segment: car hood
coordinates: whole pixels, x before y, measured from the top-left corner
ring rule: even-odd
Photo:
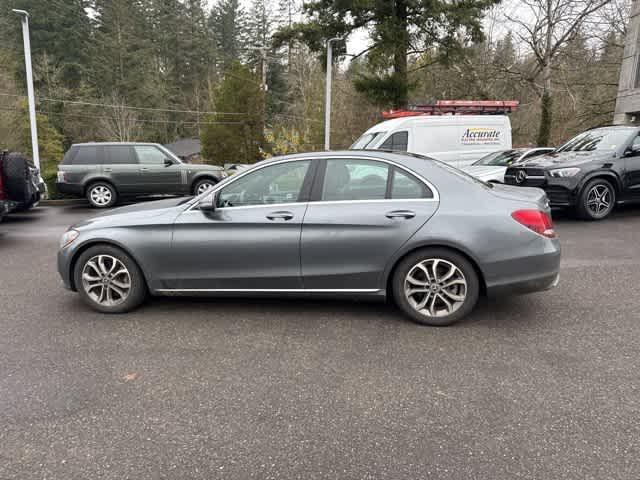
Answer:
[[[169,215],[179,207],[181,207],[193,197],[180,197],[139,203],[110,210],[106,212],[76,224],[72,227],[80,230],[88,228],[102,228],[114,226],[122,226],[148,224],[157,222],[157,217],[164,215]]]
[[[195,164],[187,163],[185,164],[184,164],[189,170],[194,171],[220,171],[224,170],[221,166],[204,164]]]
[[[612,161],[615,157],[615,151],[592,151],[590,152],[564,152],[552,153],[544,155],[523,163],[513,165],[514,168],[519,166],[546,169],[550,169],[564,167],[579,166],[586,163],[597,161]]]
[[[480,165],[471,165],[462,168],[462,170],[471,175],[478,178],[491,177],[505,173],[507,167],[500,166]]]

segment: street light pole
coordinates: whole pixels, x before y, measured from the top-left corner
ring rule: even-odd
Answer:
[[[29,29],[29,16],[28,12],[23,10],[13,9],[13,12],[21,16],[24,50],[26,76],[29,113],[32,148],[32,155],[35,166],[40,170],[40,163],[38,142],[34,92],[31,58],[31,53]]]
[[[326,151],[330,150],[330,133],[331,111],[331,101],[332,79],[332,42],[341,41],[342,37],[335,37],[327,40],[327,52],[326,75],[325,102],[325,117],[324,148]]]

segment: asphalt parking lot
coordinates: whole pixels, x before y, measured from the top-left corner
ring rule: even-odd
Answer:
[[[615,479],[640,479],[640,208],[626,208],[604,222],[586,223],[561,217],[556,223],[563,247],[561,283],[554,291],[484,302],[469,319],[449,329],[415,326],[386,304],[339,301],[156,299],[128,316],[104,316],[86,309],[76,295],[63,289],[54,266],[59,235],[71,224],[96,212],[77,207],[41,207],[30,213],[9,217],[0,227],[0,479],[286,478]]]

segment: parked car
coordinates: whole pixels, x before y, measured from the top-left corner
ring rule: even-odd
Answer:
[[[471,164],[487,154],[499,150],[512,149],[511,123],[507,115],[452,115],[432,116],[420,115],[392,119],[377,124],[365,132],[350,148],[355,149],[405,151],[428,156],[460,168]]]
[[[203,193],[228,175],[220,166],[184,163],[166,148],[158,144],[148,143],[87,143],[73,145],[65,155],[58,168],[56,186],[60,193],[86,197],[92,206],[99,208],[113,207],[120,198],[158,195],[193,195]]]
[[[98,312],[124,313],[140,305],[149,291],[153,295],[327,295],[353,297],[393,298],[402,311],[415,321],[431,325],[448,325],[471,312],[481,294],[498,295],[544,290],[557,285],[561,247],[552,226],[546,196],[542,190],[489,185],[443,163],[422,156],[382,152],[339,151],[293,155],[271,159],[242,172],[195,198],[169,199],[124,207],[71,227],[61,239],[57,265],[64,284]]]
[[[508,167],[513,165],[522,163],[538,156],[548,153],[553,152],[553,148],[544,147],[542,148],[521,148],[505,150],[491,153],[483,157],[469,166],[461,168],[462,170],[479,179],[488,182],[504,183],[504,175]]]
[[[505,183],[513,185],[542,188],[546,191],[552,207],[572,208],[580,218],[591,220],[599,220],[607,217],[613,211],[615,204],[640,201],[640,128],[633,126],[612,126],[592,129],[578,135],[550,154],[544,155],[520,165],[508,168],[505,174]]]
[[[0,199],[4,203],[0,209],[6,211],[5,215],[13,211],[21,211],[28,210],[36,206],[40,200],[46,189],[45,185],[40,175],[39,171],[23,154],[15,152],[0,152]]]

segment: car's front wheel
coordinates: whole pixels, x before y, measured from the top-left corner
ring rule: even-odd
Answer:
[[[111,184],[104,182],[97,182],[90,185],[87,189],[86,197],[91,205],[96,208],[108,208],[114,206],[117,200],[117,193],[115,189]]]
[[[396,268],[392,281],[393,295],[397,305],[405,314],[418,323],[435,326],[446,326],[460,320],[472,311],[478,300],[480,289],[480,281],[474,268],[466,258],[454,251],[441,248],[427,248],[415,252],[404,258]]]
[[[580,195],[577,206],[577,212],[580,217],[587,220],[601,220],[610,215],[614,208],[616,199],[616,193],[612,184],[605,179],[597,178],[587,183],[583,189]]]
[[[146,281],[139,267],[131,257],[118,248],[108,245],[97,245],[88,249],[82,253],[75,264],[74,281],[76,288],[84,302],[92,308],[102,313],[122,313],[130,311],[143,303],[147,293]]]
[[[203,193],[208,190],[216,184],[216,182],[210,179],[206,178],[199,181],[195,183],[193,190],[193,194],[195,195],[199,195]]]

